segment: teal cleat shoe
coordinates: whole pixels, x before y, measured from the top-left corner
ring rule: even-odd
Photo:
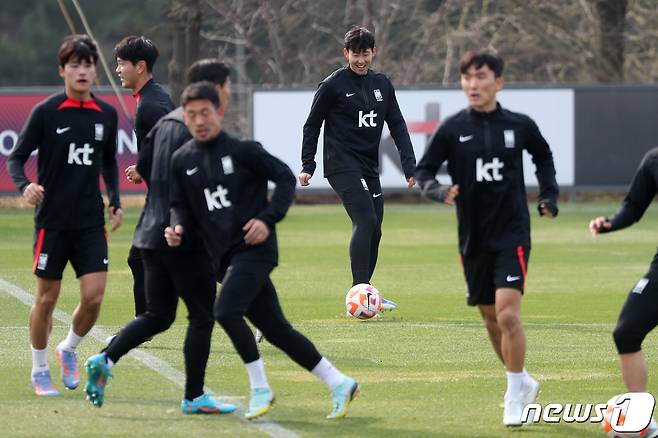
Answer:
[[[183,414],[227,414],[232,413],[237,409],[236,405],[220,403],[208,394],[204,394],[191,401],[184,399],[181,403],[181,409]]]
[[[31,375],[31,382],[34,389],[36,395],[38,396],[53,397],[61,395],[54,386],[51,377],[50,373],[47,369],[46,371],[36,372]]]
[[[275,400],[274,394],[270,388],[256,388],[251,391],[251,396],[248,410],[245,414],[245,418],[250,420],[265,415],[269,411]]]
[[[70,390],[73,390],[77,388],[80,382],[80,376],[77,361],[77,356],[75,352],[63,350],[58,348],[55,353],[57,359],[60,363],[62,380],[65,387]]]
[[[101,353],[91,357],[86,361],[85,366],[88,379],[85,387],[85,391],[87,395],[87,399],[95,406],[100,408],[103,404],[105,388],[108,380],[111,376],[110,370],[107,364],[106,353]]]
[[[348,407],[352,400],[358,396],[360,389],[360,384],[350,377],[346,377],[342,383],[332,391],[333,411],[325,418],[330,419],[343,418],[347,413]]]

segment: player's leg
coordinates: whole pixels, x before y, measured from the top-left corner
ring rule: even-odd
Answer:
[[[645,358],[641,348],[642,343],[648,333],[658,325],[658,263],[655,258],[648,273],[636,283],[629,294],[618,319],[617,325],[613,333],[614,341],[619,354],[622,377],[628,390],[634,392],[645,392],[647,388],[648,373]]]
[[[61,238],[60,231],[40,229],[35,231],[33,272],[37,279],[35,300],[30,312],[29,321],[29,328],[32,356],[31,382],[36,394],[40,396],[55,396],[59,395],[53,384],[48,365],[47,354],[48,339],[52,328],[52,316],[55,309],[61,288],[62,273],[68,259],[68,246],[66,240]]]
[[[327,387],[332,394],[333,411],[326,417],[330,419],[344,417],[351,401],[358,395],[359,385],[355,380],[343,374],[325,358],[321,356],[312,342],[298,331],[294,329],[284,316],[274,285],[268,277],[260,294],[254,299],[247,313],[248,318],[261,330],[270,343],[283,351],[296,363],[319,378]]]
[[[141,250],[132,245],[128,255],[127,262],[133,277],[133,291],[135,311],[135,316],[137,317],[146,311],[145,277],[144,267],[143,267]]]
[[[220,403],[208,394],[204,394],[204,385],[207,363],[210,352],[212,332],[214,327],[213,308],[216,297],[216,280],[208,255],[203,251],[193,252],[184,252],[162,253],[162,258],[170,272],[176,291],[185,304],[188,312],[188,325],[183,349],[186,374],[185,393],[181,405],[182,412],[186,414],[199,413],[230,413],[236,410],[236,405]]]
[[[352,235],[349,250],[353,280],[353,285],[370,282],[371,266],[371,250],[373,237],[379,225],[379,219],[375,211],[372,195],[364,178],[356,173],[342,173],[328,177],[329,183],[341,199],[344,207],[352,222]]]
[[[242,259],[235,257],[221,282],[222,286],[214,307],[214,317],[227,334],[245,365],[249,378],[251,390],[251,396],[249,408],[245,415],[249,419],[264,415],[270,408],[274,400],[274,395],[269,385],[255,339],[252,332],[244,318],[252,302],[261,291],[273,267],[272,263],[262,263]]]
[[[161,259],[157,250],[144,250],[142,254],[145,268],[145,290],[147,298],[147,310],[124,327],[119,332],[109,345],[100,353],[89,358],[85,364],[88,377],[85,389],[89,400],[94,406],[101,407],[103,403],[106,384],[110,374],[110,369],[126,354],[154,335],[168,329],[175,320],[178,298],[168,269]]]
[[[504,397],[505,401],[505,410],[503,422],[509,426],[520,426],[523,408],[526,404],[534,402],[540,387],[538,382],[528,375],[524,367],[526,348],[526,339],[521,318],[521,303],[523,295],[529,255],[529,248],[519,247],[501,251],[495,254],[494,267],[494,282],[496,290],[495,300],[496,318],[501,334],[501,352],[507,372],[507,389]]]
[[[503,364],[505,363],[501,349],[501,344],[502,334],[497,322],[495,305],[491,304],[489,305],[478,305],[478,309],[482,317],[490,340],[495,353]]]
[[[366,177],[364,178],[369,189],[374,210],[374,212],[377,218],[377,222],[371,237],[369,264],[369,276],[371,279],[375,270],[378,257],[378,252],[382,234],[382,227],[384,212],[384,203],[382,190],[379,178],[377,177]]]

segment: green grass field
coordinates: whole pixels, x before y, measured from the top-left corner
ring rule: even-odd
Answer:
[[[300,436],[443,437],[603,437],[600,425],[537,424],[514,432],[503,428],[501,403],[506,384],[502,365],[497,361],[475,309],[465,306],[463,275],[458,262],[454,210],[443,206],[387,204],[380,260],[372,283],[400,307],[380,321],[360,322],[346,318],[342,299],[350,284],[347,248],[351,228],[341,206],[295,206],[279,228],[281,263],[273,275],[287,318],[313,341],[321,352],[341,369],[362,382],[362,392],[343,421],[329,422],[323,419],[331,407],[326,387],[266,342],[261,351],[278,401],[268,419]],[[538,219],[533,211],[533,243],[523,314],[528,340],[527,369],[543,383],[539,403],[604,403],[614,394],[625,392],[620,378],[611,332],[627,292],[647,269],[658,241],[654,209],[650,209],[644,221],[629,229],[592,241],[586,226],[591,217],[616,211],[616,204],[564,204],[557,220]],[[29,307],[0,289],[0,410],[2,414],[2,436],[203,436],[266,436],[264,430],[235,416],[183,416],[179,411],[182,389],[129,355],[116,366],[101,410],[86,403],[81,387],[52,400],[35,397],[29,383],[30,358],[27,325]],[[130,272],[125,261],[138,211],[129,209],[123,229],[111,235],[108,289],[98,325],[110,333],[132,318],[133,307]],[[0,210],[0,278],[32,293],[35,281],[31,273],[32,213],[27,210]],[[217,393],[246,404],[249,387],[246,372],[226,336],[216,327],[206,384]],[[182,345],[186,324],[182,303],[176,324],[142,349],[182,371]],[[67,267],[58,308],[70,315],[77,302],[77,281]],[[651,333],[644,345],[650,367],[650,391],[658,390],[657,337]],[[57,321],[51,339],[50,363],[53,374],[59,375],[53,349],[69,328]],[[81,361],[101,348],[101,342],[90,337],[79,347]]]

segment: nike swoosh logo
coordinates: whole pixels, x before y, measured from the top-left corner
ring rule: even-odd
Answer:
[[[373,198],[376,198],[382,195],[382,193],[377,193],[379,194],[373,194]]]
[[[468,141],[473,138],[473,135],[465,136],[461,136],[460,134],[459,139],[459,141],[463,143],[464,142]]]
[[[518,276],[513,276],[507,275],[506,280],[508,282],[513,282],[518,280],[522,277]]]
[[[70,127],[66,127],[64,128],[56,128],[56,132],[57,134],[61,134],[70,130]]]
[[[186,169],[186,173],[189,177],[190,176],[194,174],[197,173],[198,169],[198,167],[197,167],[190,169]]]
[[[109,263],[109,259],[108,258],[104,258],[103,260],[103,264],[107,265]]]
[[[356,94],[357,93],[346,93],[346,97],[348,97],[348,98]]]

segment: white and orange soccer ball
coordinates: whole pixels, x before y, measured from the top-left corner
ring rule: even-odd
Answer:
[[[362,283],[354,286],[348,291],[345,299],[345,303],[348,315],[350,315],[358,319],[365,320],[370,319],[378,315],[381,310],[382,304],[381,297],[378,290],[373,285]]]
[[[612,438],[645,438],[651,435],[650,434],[649,426],[640,432],[616,432],[612,427],[611,422],[614,421],[613,416],[615,408],[621,409],[617,422],[620,425],[624,424],[626,417],[626,413],[627,405],[618,406],[617,401],[621,395],[616,395],[607,402],[607,407],[605,411],[603,411],[603,419],[601,423],[606,436]],[[652,433],[651,436],[655,436]]]

